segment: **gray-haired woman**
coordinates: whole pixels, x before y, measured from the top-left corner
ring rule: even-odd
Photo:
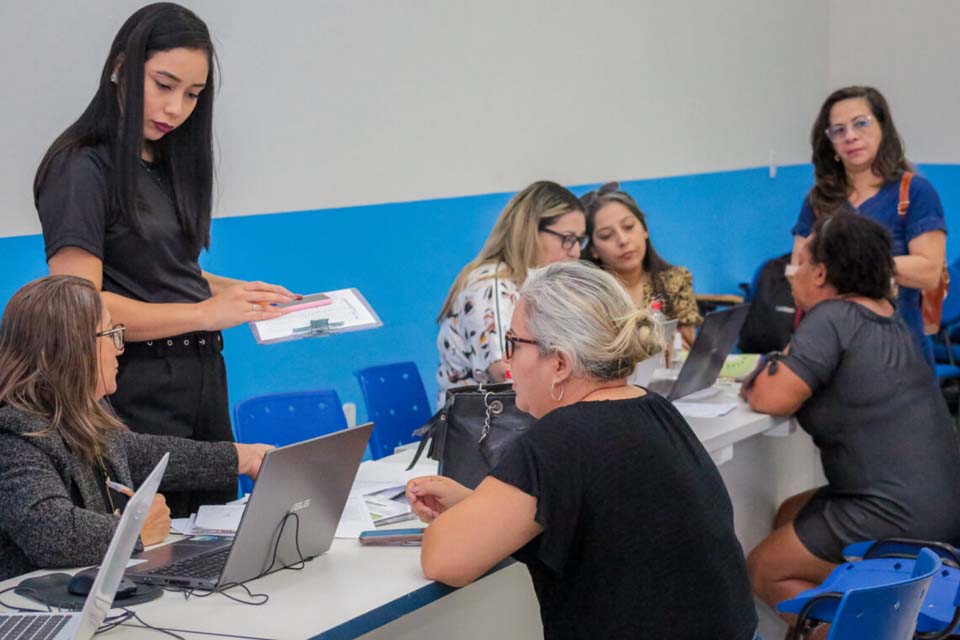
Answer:
[[[681,415],[662,397],[625,383],[635,364],[660,348],[651,320],[635,306],[614,277],[586,263],[555,263],[531,272],[521,292],[507,339],[507,356],[520,407],[539,419],[533,428],[520,437],[493,472],[473,492],[443,476],[418,477],[407,484],[407,496],[419,517],[430,524],[424,536],[421,560],[425,576],[456,586],[468,584],[509,555],[528,565],[540,603],[545,638],[616,637],[693,639],[697,638],[752,639],[757,622],[741,547],[734,535],[731,503],[715,466]]]

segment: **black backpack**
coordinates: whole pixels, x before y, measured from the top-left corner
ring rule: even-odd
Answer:
[[[764,353],[783,350],[790,341],[794,329],[796,310],[790,285],[785,275],[785,268],[790,262],[791,254],[787,253],[764,263],[757,272],[750,290],[750,308],[740,334],[739,349],[745,353]]]

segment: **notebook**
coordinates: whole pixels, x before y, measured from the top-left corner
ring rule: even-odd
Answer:
[[[127,570],[126,576],[135,582],[191,589],[218,590],[237,585],[322,554],[329,549],[373,427],[372,422],[363,425],[271,450],[266,453],[255,484],[234,537],[209,535],[194,536],[142,552],[134,557],[146,561]]]
[[[93,637],[106,618],[127,565],[168,462],[169,454],[165,454],[151,473],[127,504],[81,612],[77,613],[26,613],[0,614],[0,640],[28,639],[33,640],[87,640]]]

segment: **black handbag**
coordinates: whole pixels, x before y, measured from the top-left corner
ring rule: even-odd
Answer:
[[[412,469],[428,445],[427,457],[439,461],[439,474],[453,479],[472,490],[489,474],[515,439],[532,426],[534,417],[516,408],[514,391],[510,383],[489,385],[467,386],[447,390],[445,405],[425,425],[413,432],[422,438],[408,470]]]

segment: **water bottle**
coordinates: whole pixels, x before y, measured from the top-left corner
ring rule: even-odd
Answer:
[[[650,317],[660,329],[661,335],[663,335],[667,319],[666,315],[662,312],[662,301],[658,299],[651,300],[648,312]],[[669,366],[669,352],[671,345],[666,343],[667,336],[664,336],[663,355],[663,367]]]

